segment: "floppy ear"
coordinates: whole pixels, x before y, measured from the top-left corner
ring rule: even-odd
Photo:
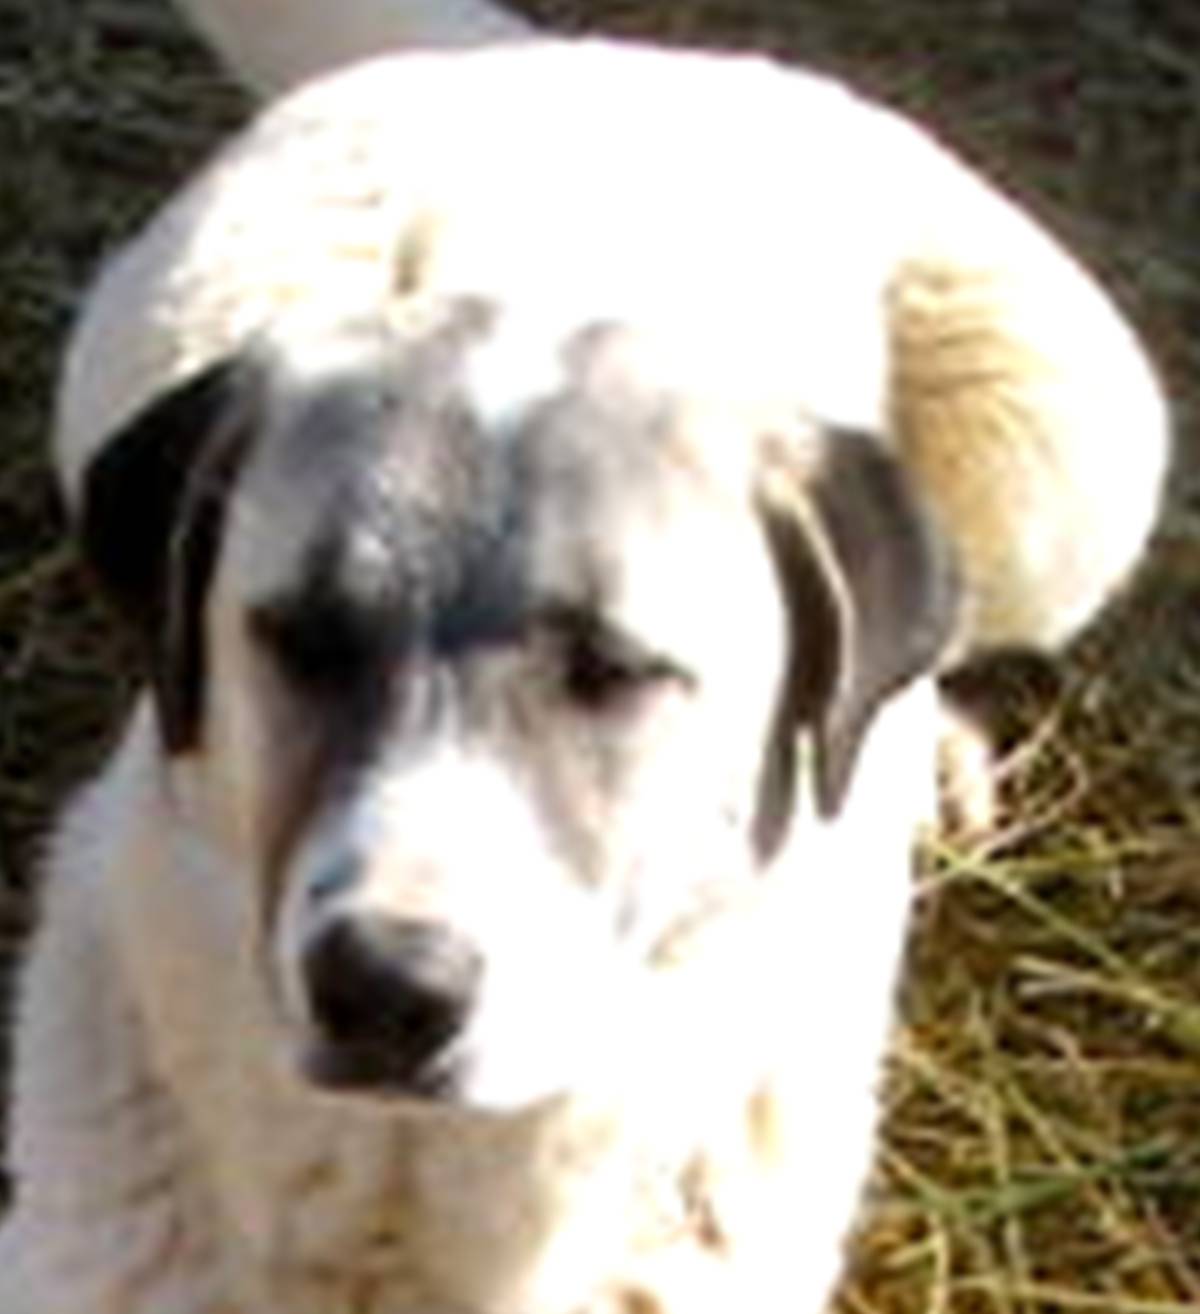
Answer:
[[[227,499],[240,469],[252,429],[252,399],[244,361],[226,358],[152,402],[106,442],[85,470],[77,528],[86,560],[117,607],[142,640],[150,668],[165,748],[174,755],[189,752],[199,746],[204,680],[203,612],[220,542]]]
[[[849,430],[827,428],[814,451],[775,437],[764,442],[758,471],[757,500],[788,612],[791,653],[764,769],[756,837],[759,854],[770,854],[782,839],[793,793],[797,733],[803,725],[812,727],[816,801],[822,817],[834,817],[843,803],[863,737],[881,704],[919,674],[932,668],[948,643],[957,614],[958,589],[951,554],[900,464],[874,436]]]

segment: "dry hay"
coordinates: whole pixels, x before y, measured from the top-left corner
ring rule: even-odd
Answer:
[[[921,117],[1050,220],[1108,281],[1151,342],[1175,399],[1182,443],[1172,507],[1149,567],[1124,604],[1059,667],[1011,666],[982,682],[1005,730],[1004,814],[997,833],[972,842],[945,835],[929,844],[887,1093],[887,1138],[841,1314],[1180,1314],[1200,1308],[1200,966],[1200,692],[1195,404],[1200,348],[1189,330],[1200,316],[1200,11],[1191,0],[1112,0],[1107,4],[1049,5],[1043,0],[655,0],[526,0],[525,9],[557,24],[770,49],[847,75]],[[0,0],[0,384],[5,428],[0,468],[0,942],[14,946],[28,918],[36,844],[47,810],[104,746],[133,668],[64,548],[42,451],[57,350],[87,273],[246,110],[159,0]]]

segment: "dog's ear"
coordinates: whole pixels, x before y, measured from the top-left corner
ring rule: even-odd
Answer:
[[[170,754],[183,754],[199,746],[204,684],[203,611],[220,544],[226,505],[242,463],[254,422],[255,392],[246,363],[238,357],[220,361],[156,399],[107,440],[85,470],[77,523],[84,556],[111,599],[143,643],[155,692],[164,744]]]
[[[756,835],[758,853],[769,856],[783,838],[793,794],[797,737],[803,726],[812,732],[816,802],[821,816],[835,816],[844,799],[864,734],[881,703],[919,674],[932,668],[949,643],[957,612],[957,580],[951,553],[903,469],[877,437],[851,430],[827,429],[814,444],[801,447],[778,437],[764,440],[757,470],[757,502],[786,605],[790,636],[787,672],[765,762]]]

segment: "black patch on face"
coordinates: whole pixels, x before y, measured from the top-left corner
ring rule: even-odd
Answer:
[[[307,555],[301,581],[295,590],[253,609],[250,620],[253,632],[271,653],[286,679],[307,696],[319,700],[349,697],[386,677],[388,669],[410,647],[411,629],[401,597],[361,598],[344,582],[338,540],[329,537],[316,543]]]
[[[152,403],[106,443],[85,471],[79,534],[84,554],[105,590],[142,640],[155,690],[164,744],[172,755],[197,749],[202,721],[205,678],[203,615],[221,540],[228,499],[243,464],[253,429],[244,362],[227,358]]]
[[[284,680],[328,727],[326,765],[336,780],[370,761],[387,735],[432,732],[468,659],[491,650],[525,648],[528,677],[577,713],[593,717],[621,714],[663,681],[688,682],[687,673],[605,622],[606,602],[614,589],[611,532],[623,515],[653,517],[669,470],[657,429],[665,417],[656,399],[638,405],[577,389],[533,405],[509,433],[485,433],[461,384],[462,345],[441,341],[408,350],[393,370],[378,368],[329,384],[295,416],[285,456],[286,485],[318,490],[314,535],[291,587],[252,610],[250,628]],[[324,459],[331,446],[354,451],[331,474]]]
[[[329,725],[336,757],[344,764],[368,760],[376,743],[391,732],[397,710],[434,666],[487,647],[518,642],[528,626],[520,501],[506,454],[484,436],[453,388],[407,392],[400,386],[381,387],[378,378],[336,384],[309,405],[290,436],[301,464],[316,460],[330,445],[357,448],[351,460],[341,460],[321,493],[322,505],[294,587],[252,608],[249,628],[285,680]]]

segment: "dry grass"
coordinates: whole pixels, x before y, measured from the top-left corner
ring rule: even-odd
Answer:
[[[1200,11],[1191,0],[1124,0],[1075,6],[1036,0],[660,0],[526,0],[525,8],[557,23],[770,48],[847,74],[923,117],[1051,220],[1109,281],[1153,344],[1177,404],[1182,451],[1171,512],[1148,571],[1124,604],[1057,669],[1002,670],[984,685],[1006,732],[1005,816],[998,833],[972,844],[946,836],[929,846],[888,1092],[887,1144],[841,1314],[1179,1314],[1200,1309],[1200,668],[1200,541],[1196,524],[1195,403],[1200,362],[1200,240]],[[48,807],[96,756],[128,685],[129,662],[65,552],[42,452],[56,354],[78,293],[101,251],[130,230],[245,109],[158,0],[0,0],[0,383],[5,429],[0,461],[0,942],[14,945],[27,919],[35,843]]]
[[[917,924],[894,1058],[880,1187],[845,1310],[884,1313],[1029,1314],[1074,1310],[1154,1314],[1200,1308],[1200,893],[1192,842],[1197,806],[1156,756],[1164,735],[1197,737],[1197,688],[1162,688],[1162,705],[1153,711],[1099,674],[1073,670],[1053,697],[1028,697],[1020,711],[1026,728],[1008,757],[1010,802],[1003,833],[977,843],[934,842],[920,883]]]

